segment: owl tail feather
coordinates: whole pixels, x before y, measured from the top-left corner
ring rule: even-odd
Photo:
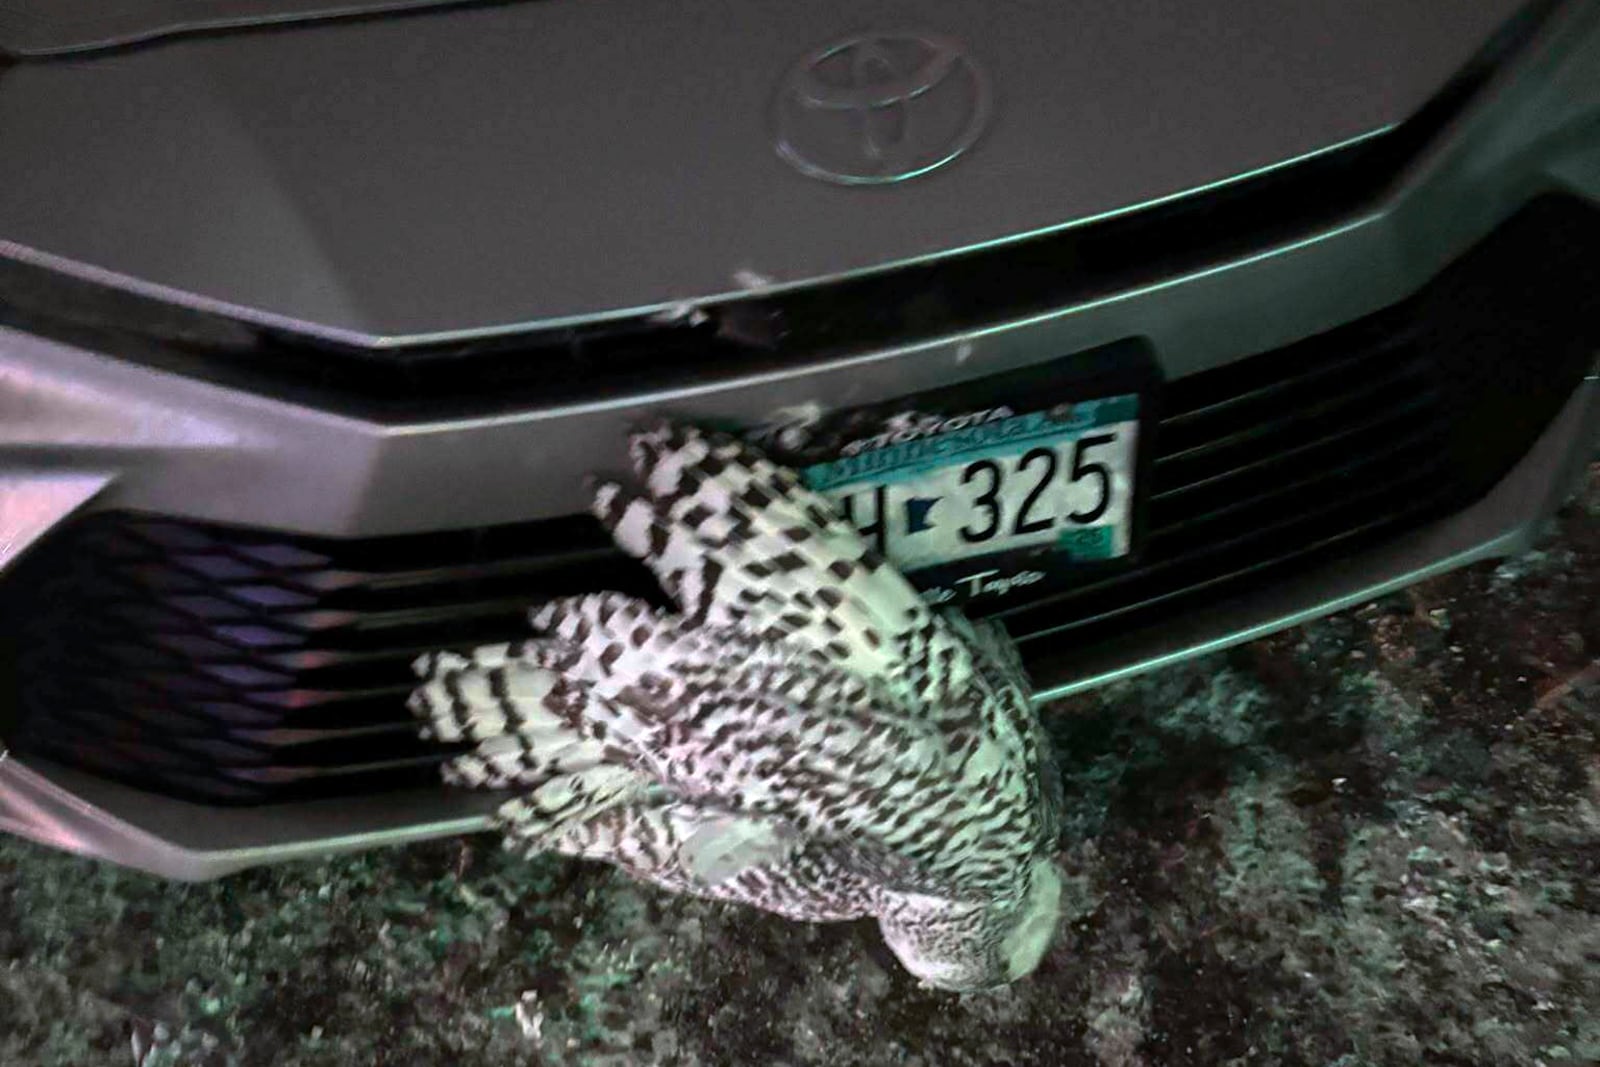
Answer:
[[[549,642],[533,641],[479,649],[467,656],[446,652],[421,657],[413,666],[422,681],[408,700],[409,709],[423,721],[423,736],[446,743],[472,742],[474,748],[450,759],[443,768],[444,780],[453,784],[485,788],[536,788],[557,777],[592,770],[623,759],[618,738],[609,738],[604,726],[596,730],[595,723],[616,722],[624,716],[590,688],[567,677],[552,664],[572,660],[572,654]]]

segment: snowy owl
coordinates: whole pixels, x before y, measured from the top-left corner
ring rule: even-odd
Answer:
[[[423,656],[411,705],[431,738],[474,746],[446,763],[445,778],[454,785],[515,790],[496,817],[510,844],[520,849],[604,860],[666,889],[756,906],[801,921],[876,918],[887,943],[908,970],[931,985],[956,990],[991,988],[1025,976],[1040,963],[1056,927],[1062,881],[1051,859],[1059,820],[1058,781],[1016,648],[1001,627],[928,607],[905,579],[797,475],[736,440],[669,423],[630,437],[633,478],[597,485],[592,510],[620,547],[646,564],[679,610],[674,614],[622,594],[602,592],[556,600],[532,610],[533,637],[520,643]]]

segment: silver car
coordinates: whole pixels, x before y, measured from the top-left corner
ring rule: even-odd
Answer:
[[[1230,0],[1228,4],[892,3],[264,0],[23,0],[0,8],[0,829],[181,879],[292,857],[474,830],[498,798],[447,792],[403,705],[417,653],[521,634],[528,605],[560,592],[652,588],[583,515],[588,472],[621,466],[628,428],[666,414],[745,432],[833,497],[937,601],[1002,618],[1021,642],[1042,701],[1295,624],[1463,564],[1522,550],[1595,450],[1600,319],[1600,5],[1586,0]]]

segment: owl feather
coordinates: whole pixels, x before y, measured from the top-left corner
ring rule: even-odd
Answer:
[[[937,986],[970,990],[1010,982],[1035,967],[1054,929],[1060,881],[1050,858],[1059,819],[1058,785],[1017,649],[1001,627],[928,607],[913,587],[801,478],[738,440],[666,423],[630,437],[631,477],[596,484],[593,513],[620,547],[648,567],[677,610],[669,612],[620,593],[600,592],[545,602],[529,614],[533,636],[521,642],[421,657],[412,705],[429,737],[473,746],[445,764],[446,780],[458,786],[514,790],[497,815],[508,842],[519,848],[601,860],[674,891],[753,905],[810,922],[875,916],[891,948],[912,972]]]

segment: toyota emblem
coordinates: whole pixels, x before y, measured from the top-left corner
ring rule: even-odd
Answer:
[[[957,40],[941,35],[911,32],[856,35],[818,48],[797,61],[782,81],[772,108],[777,153],[804,174],[831,182],[854,185],[898,182],[927,173],[961,155],[977,141],[988,120],[992,104],[988,81]]]

